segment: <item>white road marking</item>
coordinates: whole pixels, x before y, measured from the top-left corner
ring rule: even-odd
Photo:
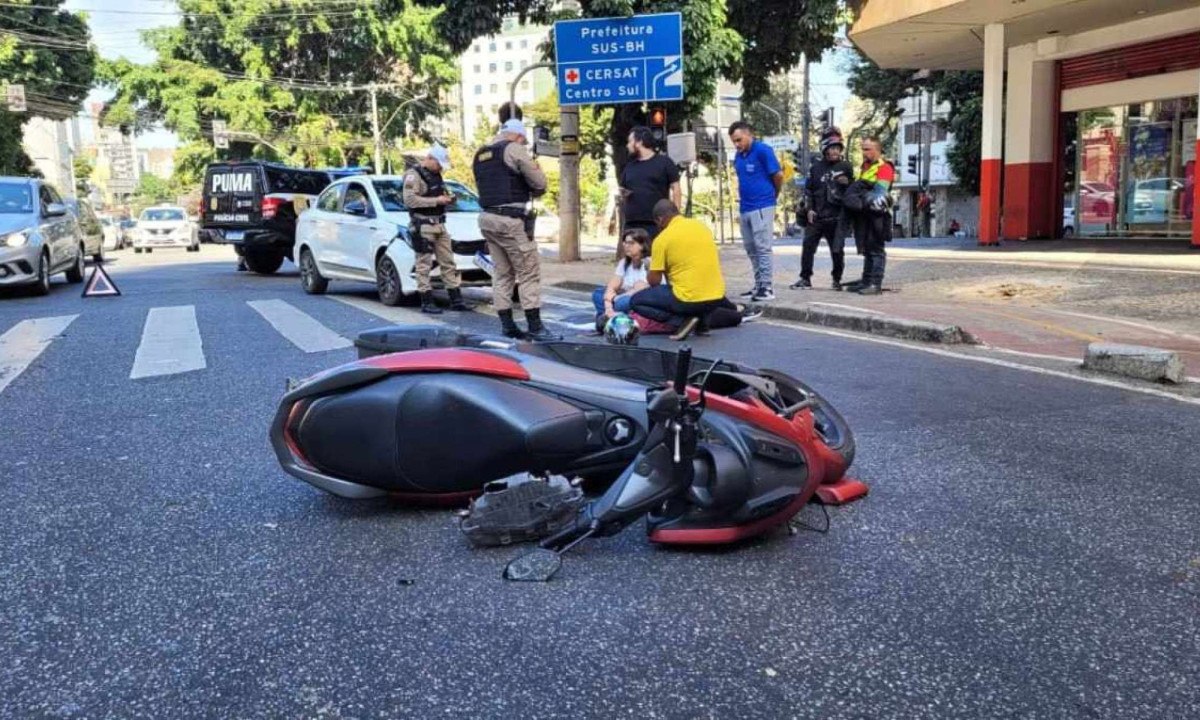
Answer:
[[[900,341],[861,335],[845,332],[768,320],[759,322],[773,326],[878,344],[950,358],[986,364],[1043,375],[1056,377],[1133,392],[1200,406],[1200,398],[1184,396],[1109,379],[1078,375],[1068,372],[1026,365],[999,359],[967,354],[936,348],[913,345]]]
[[[448,313],[441,316],[432,316],[424,314],[418,311],[404,308],[386,306],[376,300],[356,296],[326,295],[327,298],[350,306],[389,321],[395,324],[405,325],[424,324],[449,324],[439,318],[445,318]]]
[[[844,304],[821,302],[811,302],[807,304],[840,308],[862,313],[885,315],[882,311]]]
[[[30,319],[19,322],[0,337],[0,393],[15,380],[79,315],[75,315]]]
[[[1045,308],[1038,308],[1042,311],[1121,325],[1146,330],[1160,334],[1176,337],[1200,343],[1200,337],[1140,322],[1117,318],[1106,317],[1083,313]]]
[[[182,306],[158,307],[150,309],[146,319],[141,340],[137,350],[130,378],[134,379],[177,374],[207,368],[195,313],[195,305]]]
[[[354,346],[352,342],[331,330],[311,316],[282,300],[268,300],[248,301],[248,305],[258,313],[289,341],[306,353],[313,353],[345,348]]]

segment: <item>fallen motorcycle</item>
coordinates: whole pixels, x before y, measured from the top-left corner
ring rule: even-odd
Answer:
[[[271,430],[272,443],[284,471],[328,492],[350,499],[389,495],[413,502],[461,505],[481,494],[487,483],[525,473],[628,484],[663,440],[663,389],[673,377],[677,395],[699,402],[703,380],[704,410],[695,419],[696,446],[683,503],[672,495],[650,517],[650,540],[670,544],[715,544],[755,536],[792,518],[816,493],[826,504],[846,502],[866,494],[866,485],[843,477],[854,456],[854,437],[833,406],[804,384],[784,374],[648,348],[572,342],[518,343],[448,332],[445,328],[408,327],[379,330],[359,342],[364,358],[305,380],[283,396]],[[407,351],[372,354],[398,348]]]

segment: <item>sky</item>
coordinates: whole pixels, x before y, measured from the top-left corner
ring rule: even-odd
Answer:
[[[113,59],[124,57],[135,62],[148,62],[154,60],[154,54],[140,39],[140,32],[154,27],[173,25],[179,20],[175,0],[67,0],[65,6],[70,10],[88,12],[93,39],[102,57]],[[839,120],[842,109],[850,95],[841,68],[842,58],[847,51],[840,49],[825,53],[824,62],[811,65],[812,77],[810,98],[814,115],[826,107],[834,107]],[[164,130],[138,136],[137,145],[143,148],[176,146],[179,142],[174,134]],[[93,90],[88,101],[104,101],[111,97],[111,91]]]

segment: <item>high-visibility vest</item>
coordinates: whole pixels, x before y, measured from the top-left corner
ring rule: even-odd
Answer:
[[[870,182],[874,183],[878,181],[878,175],[880,168],[884,166],[885,162],[882,158],[876,161],[869,167],[865,170],[860,170],[859,180]]]

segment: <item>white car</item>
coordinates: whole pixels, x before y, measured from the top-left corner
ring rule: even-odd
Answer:
[[[200,248],[197,225],[189,220],[185,209],[177,206],[161,205],[145,209],[141,214],[133,231],[133,245],[135,253],[150,253],[156,248],[166,248],[185,247],[188,252],[198,252]]]
[[[403,177],[362,175],[343,178],[329,185],[310,208],[302,213],[297,222],[294,256],[300,268],[302,287],[310,294],[325,293],[330,279],[375,283],[382,303],[394,306],[416,295],[415,254],[411,246],[409,231],[409,214],[402,201]],[[447,180],[447,187],[457,200],[446,208],[446,227],[452,239],[452,248],[463,286],[488,286],[492,277],[482,268],[491,267],[483,238],[478,226],[481,209],[476,195],[464,185]],[[435,286],[440,283],[440,271],[435,265],[431,278]]]

